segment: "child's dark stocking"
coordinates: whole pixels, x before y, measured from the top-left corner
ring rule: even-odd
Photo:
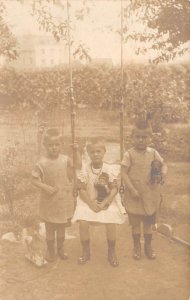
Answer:
[[[83,254],[79,257],[78,262],[80,264],[84,264],[88,261],[90,260],[90,241],[88,240],[81,240],[82,248],[83,248],[82,253]]]
[[[116,240],[116,233],[117,229],[115,224],[106,224],[106,231],[108,247],[108,260],[111,266],[113,267],[117,267],[119,264],[116,254],[115,250]]]
[[[79,224],[80,237],[82,246],[82,255],[79,257],[78,262],[80,264],[84,264],[88,261],[90,260],[90,246],[89,229],[89,223],[86,221],[80,221]]]
[[[134,245],[133,254],[133,258],[137,260],[139,260],[141,257],[141,247],[140,238],[140,234],[132,234],[133,238]]]
[[[133,258],[137,260],[139,260],[141,257],[141,247],[140,240],[141,232],[141,228],[140,219],[137,219],[136,217],[136,222],[133,226],[132,224],[132,235],[134,244],[133,253]]]
[[[47,247],[46,260],[49,262],[53,262],[55,259],[55,225],[54,223],[50,223],[46,222],[45,224],[46,232],[46,239]]]
[[[68,257],[67,253],[64,252],[64,248],[65,232],[65,224],[57,224],[57,253],[60,258],[64,260],[66,260]]]
[[[111,266],[114,267],[118,267],[119,263],[116,255],[115,248],[116,241],[114,240],[107,240],[108,244],[108,260]]]
[[[152,238],[152,234],[144,234],[144,238],[145,242],[144,247],[145,254],[147,257],[147,258],[151,259],[155,259],[156,257],[156,255],[152,248],[151,244]]]

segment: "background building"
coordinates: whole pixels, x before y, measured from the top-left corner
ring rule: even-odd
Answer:
[[[60,65],[64,65],[68,63],[68,50],[64,42],[56,42],[54,38],[50,36],[30,35],[24,35],[19,37],[18,38],[19,55],[17,59],[13,61],[7,61],[6,63],[7,65],[17,69],[26,69],[47,68],[54,67]]]

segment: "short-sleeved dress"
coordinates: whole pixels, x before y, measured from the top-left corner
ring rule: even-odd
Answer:
[[[129,168],[128,174],[131,181],[134,186],[140,194],[140,200],[137,200],[132,197],[129,191],[126,186],[125,192],[124,203],[127,212],[131,214],[138,215],[152,216],[158,209],[160,204],[161,198],[161,188],[160,184],[151,184],[150,177],[151,168],[151,164],[153,160],[159,160],[163,166],[163,159],[157,151],[153,148],[147,147],[144,152],[136,150],[134,147],[125,152],[121,165],[125,166]]]
[[[41,158],[36,165],[31,175],[35,178],[39,178],[42,182],[53,187],[58,187],[58,192],[52,195],[48,195],[45,191],[41,190],[41,195],[39,209],[39,215],[42,220],[46,222],[57,223],[67,223],[68,219],[71,219],[74,213],[74,200],[72,194],[72,182],[68,180],[67,171],[68,157],[64,155],[59,155],[58,159],[49,159],[45,157]]]
[[[108,208],[99,212],[94,212],[79,196],[77,200],[76,210],[72,219],[72,222],[83,220],[91,222],[100,223],[112,223],[121,224],[125,222],[126,218],[121,209],[120,196],[121,195],[117,194]],[[103,172],[107,173],[109,176],[109,183],[116,182],[117,178],[113,166],[107,163],[103,163],[103,165],[98,174],[94,174],[92,170],[91,163],[89,162],[83,166],[82,170],[78,173],[78,177],[81,182],[85,184],[87,192],[90,196],[92,200],[97,198],[97,192],[94,186],[96,182],[99,175]]]

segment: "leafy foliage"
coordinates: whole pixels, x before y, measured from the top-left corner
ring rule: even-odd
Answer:
[[[129,65],[124,68],[124,81],[123,90],[126,114],[131,118],[142,109],[146,109],[153,119],[157,128],[160,121],[170,122],[187,121],[189,113],[189,81],[190,65],[181,66],[173,65],[169,66],[141,65]],[[56,68],[42,71],[28,72],[18,73],[14,71],[5,69],[1,74],[0,81],[0,92],[14,99],[13,109],[23,111],[25,117],[30,109],[34,109],[36,116],[42,116],[48,112],[54,114],[55,110],[63,110],[68,108],[70,104],[69,99],[69,70]],[[120,72],[119,68],[106,67],[98,66],[86,66],[76,67],[73,71],[74,90],[76,102],[79,107],[86,107],[90,109],[115,110],[119,110],[120,104]]]
[[[146,52],[151,49],[157,52],[157,56],[152,60],[156,63],[173,59],[177,56],[183,55],[187,51],[189,50],[186,44],[190,39],[190,33],[189,29],[190,25],[190,2],[185,0],[169,0],[165,1],[149,0],[135,0],[129,2],[127,1],[124,9],[125,25],[124,29],[126,42],[129,38],[130,39],[140,42],[140,46],[136,50],[137,54]],[[138,30],[133,31],[130,27],[133,28],[133,24],[138,20],[141,24]]]
[[[1,34],[0,45],[0,56],[4,56],[9,58],[11,60],[16,58],[18,54],[17,52],[16,45],[16,39],[12,33],[10,28],[6,22],[5,23],[4,15],[6,11],[6,8],[3,0],[0,0],[0,30]]]

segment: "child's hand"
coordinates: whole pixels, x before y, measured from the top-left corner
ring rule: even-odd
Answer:
[[[78,142],[76,141],[75,140],[73,144],[71,144],[71,146],[74,150],[78,150],[79,148]]]
[[[101,211],[101,210],[97,201],[95,200],[91,200],[90,204],[89,205],[89,206],[93,211],[97,213],[97,212]]]
[[[58,188],[57,187],[47,186],[46,185],[45,190],[49,195],[53,195],[58,192]]]
[[[104,210],[108,208],[109,205],[107,200],[105,198],[102,202],[98,202],[96,199],[99,208],[101,209],[99,210]]]
[[[134,189],[130,191],[132,197],[136,200],[140,200],[140,195],[138,191]]]

